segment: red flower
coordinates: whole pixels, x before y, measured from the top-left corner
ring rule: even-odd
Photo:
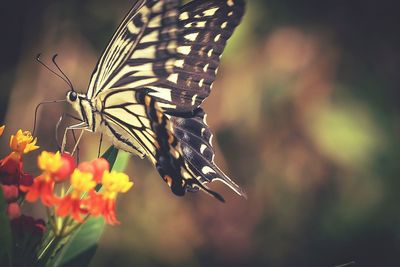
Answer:
[[[63,181],[67,179],[72,173],[75,167],[75,159],[69,154],[64,153],[64,154],[61,155],[61,166],[53,175],[55,180],[58,181]]]
[[[0,181],[2,184],[11,185],[18,185],[21,177],[23,174],[23,164],[20,156],[19,156],[13,152],[0,161]]]
[[[108,224],[112,225],[121,223],[117,220],[115,210],[116,208],[115,199],[108,199],[103,197],[105,196],[100,193],[97,193],[93,191],[94,192],[90,192],[89,197],[82,202],[82,204],[86,206],[89,213],[93,216],[98,216],[102,215]]]
[[[104,205],[103,215],[107,223],[112,225],[114,224],[118,224],[121,223],[117,220],[115,211],[116,209],[116,204],[115,199],[106,199]]]
[[[93,159],[92,164],[94,168],[94,181],[97,183],[101,183],[103,175],[105,171],[109,171],[110,167],[110,165],[108,161],[106,159],[102,158],[98,158],[94,160]]]
[[[54,184],[55,184],[53,180],[48,177],[43,176],[39,176],[34,179],[33,184],[29,187],[21,187],[22,191],[27,191],[27,193],[25,197],[25,200],[29,202],[34,202],[40,197],[43,204],[47,206],[51,206],[55,204],[58,200],[56,196],[53,194]]]
[[[104,206],[104,202],[103,198],[101,194],[97,193],[93,190],[91,190],[88,195],[88,198],[87,198],[82,201],[82,205],[86,207],[89,212],[92,216],[98,216],[103,214]]]
[[[81,207],[81,200],[79,196],[75,196],[74,194],[70,194],[65,197],[60,201],[59,205],[56,210],[56,214],[59,216],[64,217],[70,215],[71,215],[74,220],[78,222],[83,222],[83,220],[81,216],[81,214],[87,214],[87,210]]]
[[[92,175],[93,177],[95,170],[95,169],[92,163],[88,162],[83,162],[79,164],[77,168],[80,172],[84,173],[88,173]]]
[[[38,158],[38,164],[39,168],[43,171],[43,174],[35,178],[32,183],[27,176],[24,176],[24,184],[20,187],[23,192],[27,192],[25,199],[30,202],[34,202],[40,197],[43,204],[47,206],[57,205],[60,201],[54,193],[54,187],[56,182],[60,182],[68,178],[72,172],[75,166],[74,161],[72,157],[68,155],[60,155],[60,153],[54,153],[43,151]]]

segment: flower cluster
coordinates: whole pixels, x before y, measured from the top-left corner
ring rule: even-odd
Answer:
[[[42,219],[36,220],[30,216],[22,215],[20,205],[24,196],[22,188],[33,185],[33,176],[24,172],[23,155],[40,148],[36,145],[37,139],[32,137],[31,133],[27,131],[18,130],[16,134],[11,136],[9,144],[11,151],[7,156],[0,160],[0,186],[6,205],[6,211],[10,221],[11,231],[13,243],[13,264],[16,266],[27,266],[26,263],[31,261],[34,257],[43,236],[45,229],[45,223]],[[3,133],[5,128],[3,125],[0,129],[0,137]]]
[[[4,158],[0,160],[0,185],[5,199],[7,203],[7,214],[10,219],[15,219],[21,216],[21,209],[18,200],[21,196],[21,187],[31,186],[33,182],[33,177],[30,175],[24,172],[22,157],[23,155],[39,148],[36,144],[37,140],[33,138],[30,132],[19,130],[16,134],[11,136],[9,145],[12,151]],[[5,126],[1,126],[0,129],[0,136],[3,134]]]
[[[25,199],[30,202],[33,202],[40,198],[42,203],[49,208],[53,209],[55,214],[60,217],[65,217],[70,216],[77,222],[83,222],[89,215],[94,216],[103,216],[108,224],[115,224],[119,223],[115,214],[115,202],[118,193],[127,192],[133,185],[126,174],[120,173],[114,171],[110,172],[110,168],[109,163],[101,157],[90,162],[83,162],[76,166],[73,159],[70,155],[43,151],[38,158],[38,166],[42,172],[40,175],[35,178],[32,186],[23,187],[23,191],[27,193]],[[68,190],[65,187],[67,180],[70,186]]]

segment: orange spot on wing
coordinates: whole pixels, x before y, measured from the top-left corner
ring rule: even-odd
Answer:
[[[169,175],[165,175],[164,178],[164,179],[171,188],[172,183],[172,179]]]

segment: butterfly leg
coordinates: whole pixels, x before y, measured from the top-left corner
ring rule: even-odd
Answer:
[[[75,148],[76,147],[79,142],[79,141],[83,134],[83,130],[89,130],[89,127],[87,123],[85,122],[81,122],[83,123],[75,124],[77,125],[68,126],[65,130],[63,137],[61,149],[62,154],[64,151],[65,153],[65,148],[67,139],[67,135],[68,131],[73,130],[82,130],[82,132],[79,138],[78,137],[78,142],[75,144]],[[74,152],[76,148],[72,151]]]
[[[71,155],[75,155],[73,154],[77,151],[78,154],[79,152],[79,143],[83,135],[84,131],[85,130],[81,130],[81,132],[78,138],[79,139],[75,139],[75,145],[71,153]],[[72,133],[74,133],[74,130],[72,130]],[[78,157],[79,159],[79,154]]]
[[[102,144],[103,138],[103,132],[100,137],[99,145],[98,150],[98,156],[96,157],[100,158]]]
[[[72,115],[67,113],[63,113],[60,117],[55,127],[55,140],[59,151],[60,150],[61,150],[60,142],[58,137],[59,135],[59,131],[61,124],[65,117],[68,117],[78,121],[81,123],[84,122],[83,120]],[[75,142],[76,142],[76,138],[73,130],[73,134]]]

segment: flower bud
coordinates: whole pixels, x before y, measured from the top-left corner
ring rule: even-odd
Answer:
[[[83,162],[78,165],[78,169],[80,172],[89,173],[93,175],[94,175],[95,171],[95,169],[93,165],[94,164],[92,164],[88,162]]]
[[[59,182],[63,181],[69,177],[72,173],[75,167],[75,159],[69,154],[64,153],[64,154],[61,155],[61,161],[62,163],[60,168],[54,173],[54,177],[55,181]]]
[[[17,202],[13,202],[9,204],[8,203],[7,210],[7,214],[10,220],[16,219],[17,218],[21,216],[21,210],[19,204]]]
[[[1,187],[3,191],[4,198],[8,203],[15,202],[18,198],[19,194],[18,187],[14,185],[1,185]]]
[[[93,159],[92,164],[94,168],[94,181],[97,183],[101,183],[104,171],[109,171],[110,167],[109,163],[106,159],[102,158],[98,158],[94,160]]]

